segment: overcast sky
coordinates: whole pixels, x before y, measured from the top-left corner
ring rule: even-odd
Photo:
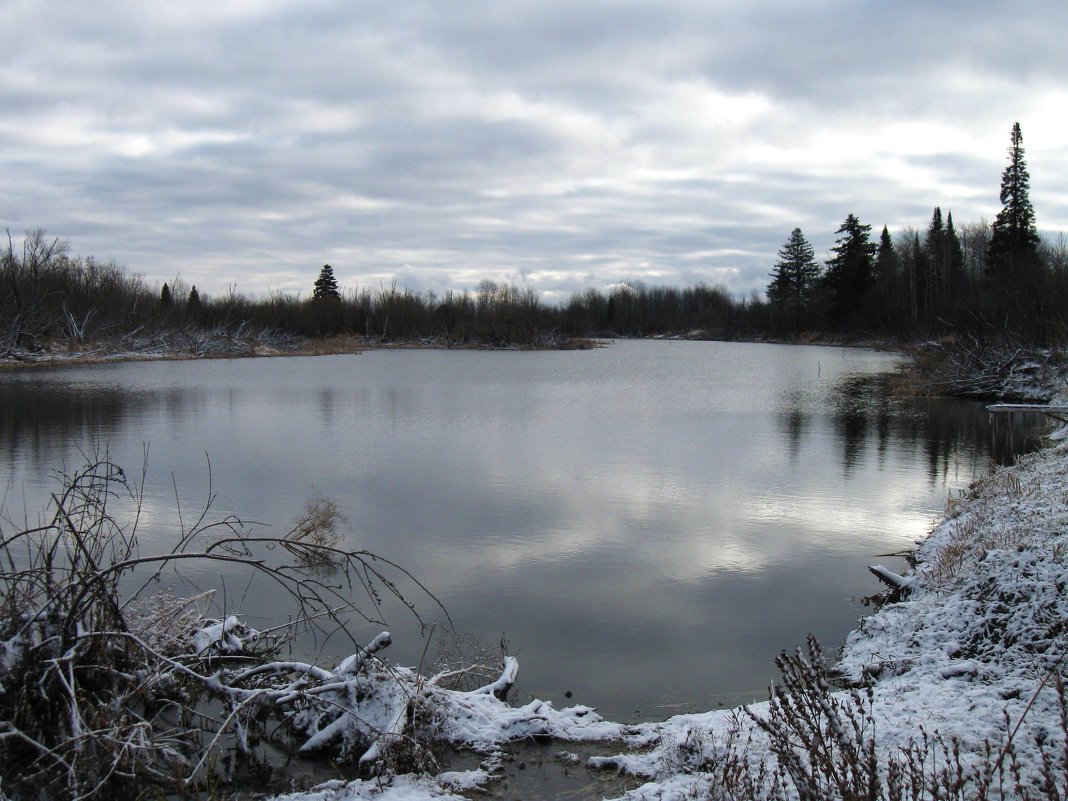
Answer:
[[[667,284],[724,283],[737,294],[761,288],[789,231],[799,225],[823,258],[847,213],[879,228],[925,227],[934,205],[952,211],[957,224],[994,218],[1012,122],[1021,122],[1039,227],[1044,233],[1068,229],[1068,2],[798,0],[546,0],[482,2],[463,0],[184,0],[180,2],[0,0],[0,223],[15,235],[38,226],[70,241],[72,253],[112,259],[158,283],[177,277],[215,294],[236,283],[238,292],[309,291],[321,265],[328,261],[347,290],[396,281],[418,291],[472,288],[483,278],[529,285],[551,298],[628,279]]]

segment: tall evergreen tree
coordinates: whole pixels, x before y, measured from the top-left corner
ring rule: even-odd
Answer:
[[[814,257],[814,250],[804,236],[801,228],[795,228],[778,252],[779,259],[771,275],[772,280],[767,288],[767,297],[774,307],[780,311],[785,322],[792,328],[796,330],[801,327],[803,316],[808,307],[819,276],[819,266]]]
[[[895,248],[888,227],[883,225],[874,264],[874,275],[875,309],[876,314],[884,324],[893,321],[900,313],[901,260]]]
[[[163,285],[160,296],[160,304],[164,311],[170,310],[173,302],[172,293],[169,285],[165,282]]]
[[[834,256],[826,262],[826,270],[823,277],[823,283],[829,294],[829,315],[831,324],[839,327],[848,325],[851,317],[863,310],[868,292],[873,283],[873,266],[876,247],[869,239],[871,226],[862,224],[855,215],[849,214],[837,232],[836,246],[832,248]]]
[[[338,285],[333,273],[333,268],[328,264],[324,264],[314,285],[313,296],[313,300],[340,300],[341,296]]]
[[[1025,160],[1020,126],[1017,121],[1012,127],[1009,163],[1002,175],[1000,197],[1002,208],[996,217],[991,229],[991,237],[987,253],[987,274],[1001,283],[1022,277],[1020,273],[1038,265],[1037,253],[1039,242],[1034,211],[1029,198],[1029,176]]]
[[[923,266],[926,268],[921,278],[920,295],[920,313],[929,313],[939,308],[942,302],[942,290],[944,283],[945,267],[944,263],[945,247],[945,230],[940,207],[935,207],[925,237],[923,247],[925,258]]]

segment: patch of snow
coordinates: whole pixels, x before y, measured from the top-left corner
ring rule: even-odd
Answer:
[[[456,794],[456,790],[475,790],[480,785],[474,784],[476,776],[464,781],[457,772],[436,777],[403,775],[371,780],[357,780],[345,782],[339,780],[331,781],[305,792],[275,796],[271,801],[372,801],[461,801],[465,801],[464,796]],[[449,784],[454,778],[458,784]]]
[[[195,653],[199,655],[210,652],[229,655],[242,653],[247,644],[258,638],[260,632],[243,624],[236,615],[230,615],[222,620],[212,619],[205,620],[200,628],[194,632],[192,640]]]

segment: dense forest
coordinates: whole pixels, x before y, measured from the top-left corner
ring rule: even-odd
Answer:
[[[474,292],[417,293],[395,286],[343,293],[330,265],[323,265],[308,297],[278,292],[256,299],[234,291],[212,298],[179,281],[156,288],[118,265],[70,255],[66,243],[39,230],[27,233],[18,249],[9,235],[0,253],[0,353],[38,349],[57,342],[79,348],[99,340],[130,341],[183,332],[212,332],[227,336],[254,331],[289,337],[359,336],[375,342],[421,341],[447,345],[551,347],[582,337],[675,335],[721,339],[889,339],[909,341],[955,333],[979,342],[1001,336],[1036,346],[1060,345],[1068,332],[1068,244],[1063,236],[1045,242],[1037,231],[1020,126],[1014,124],[1000,191],[1001,210],[993,222],[955,223],[951,210],[935,206],[925,231],[905,227],[892,236],[886,224],[878,237],[851,212],[842,223],[829,258],[821,265],[800,227],[790,232],[770,269],[767,293],[738,299],[722,286],[662,287],[640,283],[620,284],[607,291],[588,289],[559,306],[543,303],[533,289],[485,281]]]

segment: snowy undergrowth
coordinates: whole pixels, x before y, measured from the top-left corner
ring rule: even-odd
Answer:
[[[869,675],[876,679],[880,744],[885,748],[901,746],[922,726],[924,731],[958,739],[965,750],[976,752],[987,742],[1001,745],[1023,720],[1011,743],[1024,772],[1033,774],[1041,763],[1039,748],[1064,753],[1056,679],[1065,675],[1066,625],[1068,617],[1068,447],[1063,444],[1023,458],[1019,464],[978,482],[917,551],[916,587],[906,598],[888,605],[862,623],[848,640],[838,668],[853,681]]]

